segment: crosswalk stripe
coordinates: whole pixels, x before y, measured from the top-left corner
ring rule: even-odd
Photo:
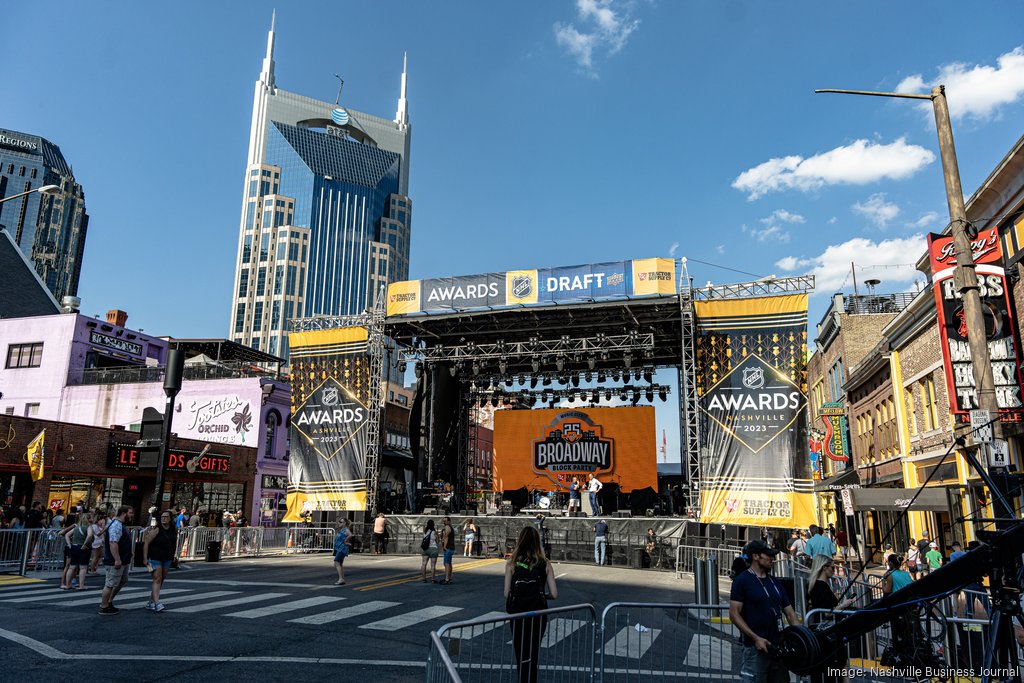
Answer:
[[[288,596],[290,594],[278,593],[261,593],[237,598],[196,605],[192,605],[179,608],[167,608],[171,611],[187,613],[195,613],[214,609],[222,607],[226,607],[253,602],[269,600]]]
[[[714,670],[729,670],[732,665],[732,645],[728,639],[720,638],[705,634],[697,634],[692,638],[686,654],[686,663],[696,667],[708,668]]]
[[[610,640],[606,644],[604,650],[605,654],[617,657],[624,657],[639,660],[651,646],[662,630],[653,628],[638,632],[635,626],[625,626]]]
[[[329,603],[347,599],[343,597],[323,596],[317,596],[309,598],[232,613],[224,616],[243,618],[257,618]]]
[[[187,601],[191,602],[193,601],[217,598],[229,595],[237,595],[239,591],[213,591],[211,592],[194,594],[190,595],[176,595],[172,601],[172,606]],[[149,600],[120,605],[118,605],[119,609],[126,610],[142,609],[148,604]],[[160,596],[162,596],[176,589],[163,589]]]
[[[5,588],[0,591],[0,599],[27,595],[31,593],[40,593],[44,591],[53,592],[60,590],[56,585],[38,584],[24,584]]]
[[[335,610],[289,620],[289,623],[293,623],[319,625],[349,618],[393,607],[401,603],[385,601],[371,601],[369,602]]]
[[[560,618],[554,618],[549,624],[541,643],[541,648],[549,648],[568,637],[581,628],[590,622],[578,619]]]
[[[94,605],[99,606],[101,599],[101,591],[93,590],[90,597],[85,597],[79,600],[65,601],[58,603],[48,603],[55,606],[64,607],[87,605]],[[125,598],[134,599],[149,595],[150,588],[140,589],[122,590],[114,600],[116,605],[117,601]],[[165,589],[161,593],[169,593],[180,592],[188,589]]]
[[[0,599],[0,602],[17,603],[22,603],[52,600],[63,600],[72,598],[76,596],[82,597],[82,594],[75,589],[65,590],[56,589],[52,590],[40,591],[28,597],[6,598]],[[94,595],[98,594],[98,589],[89,589]]]
[[[468,640],[488,632],[494,629],[505,625],[508,622],[500,621],[491,623],[469,626],[452,629],[446,632],[446,636],[453,639]],[[493,611],[480,616],[479,619],[483,619],[507,617],[509,615],[505,612]]]
[[[359,628],[364,629],[388,631],[393,631],[444,616],[461,610],[464,608],[438,605],[417,610],[360,626]]]

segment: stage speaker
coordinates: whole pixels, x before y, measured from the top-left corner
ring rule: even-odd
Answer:
[[[602,513],[607,514],[612,514],[620,509],[621,497],[620,486],[615,482],[610,482],[606,484],[598,495],[599,499],[599,503]]]
[[[655,511],[654,509],[648,508],[646,511],[646,516],[649,517],[654,517],[655,515]]]
[[[653,508],[657,499],[657,495],[651,486],[646,488],[635,490],[630,494],[630,508],[633,514],[637,516],[642,516],[646,511],[648,517],[653,516]]]
[[[580,511],[575,511],[575,510],[571,512],[566,513],[568,517],[585,517],[584,513]]]
[[[499,510],[499,515],[511,517],[515,514],[513,506],[511,503],[501,503]]]
[[[625,510],[618,510],[611,515],[616,518],[631,518],[632,516],[631,511]]]

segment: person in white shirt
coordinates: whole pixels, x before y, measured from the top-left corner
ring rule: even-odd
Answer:
[[[591,511],[591,515],[596,517],[600,514],[598,509],[597,494],[602,490],[603,486],[592,472],[589,476],[588,488]]]

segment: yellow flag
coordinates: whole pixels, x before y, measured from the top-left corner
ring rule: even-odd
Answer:
[[[30,471],[33,481],[38,481],[42,479],[44,475],[44,462],[45,450],[44,445],[45,429],[28,444],[26,457],[29,464]]]

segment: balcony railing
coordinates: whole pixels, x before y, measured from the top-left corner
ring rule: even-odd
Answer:
[[[851,296],[845,299],[845,314],[872,314],[899,313],[911,304],[911,303],[919,294],[911,292],[904,292],[880,295],[859,295]]]
[[[162,382],[164,377],[164,367],[150,367],[134,366],[130,367],[84,369],[70,375],[68,385],[99,385]],[[219,363],[202,365],[185,365],[183,374],[184,380],[207,380],[261,377],[281,379],[276,367],[272,369],[265,369],[250,363]]]

